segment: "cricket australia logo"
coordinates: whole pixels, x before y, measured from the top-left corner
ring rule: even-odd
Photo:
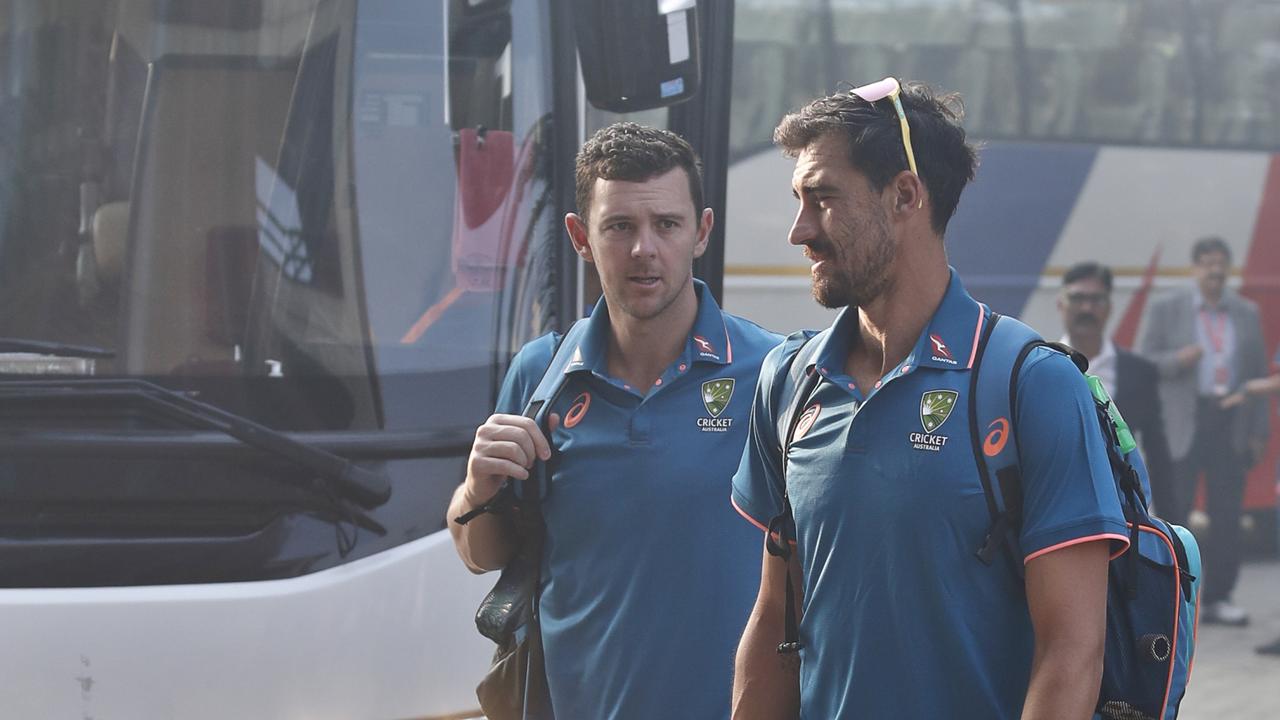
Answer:
[[[735,380],[731,378],[719,378],[704,382],[701,386],[701,398],[704,406],[711,417],[704,417],[698,418],[697,425],[703,432],[728,432],[734,419],[720,417],[730,402],[735,386]]]
[[[954,408],[958,395],[957,391],[947,390],[932,390],[924,393],[921,400],[920,420],[925,433],[912,432],[909,439],[914,449],[939,452],[946,443],[949,437],[933,433],[946,422]]]

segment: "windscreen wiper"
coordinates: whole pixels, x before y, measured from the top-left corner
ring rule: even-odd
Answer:
[[[141,379],[78,378],[59,380],[40,379],[0,381],[0,400],[113,397],[127,397],[144,401],[155,409],[185,422],[222,432],[248,445],[316,472],[331,482],[338,493],[364,507],[373,508],[386,502],[392,493],[386,475],[367,470],[336,454],[294,439],[280,432],[182,393]]]
[[[0,337],[0,353],[7,353],[18,352],[81,358],[111,358],[115,356],[115,351],[103,348],[21,338]]]

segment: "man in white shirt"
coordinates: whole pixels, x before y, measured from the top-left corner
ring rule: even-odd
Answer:
[[[1130,351],[1117,348],[1105,331],[1111,311],[1112,272],[1107,266],[1087,261],[1072,265],[1063,276],[1062,290],[1057,303],[1065,331],[1062,341],[1083,353],[1089,359],[1089,373],[1098,376],[1107,388],[1130,428],[1140,440],[1151,483],[1152,497],[1148,499],[1158,511],[1167,515],[1176,508],[1173,492],[1173,469],[1164,427],[1158,390],[1158,371],[1153,363]]]

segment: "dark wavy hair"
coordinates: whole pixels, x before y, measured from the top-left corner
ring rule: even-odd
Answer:
[[[851,165],[867,177],[873,187],[879,192],[899,173],[909,168],[897,115],[889,98],[869,103],[851,92],[844,91],[814,100],[784,117],[774,131],[773,140],[789,157],[796,157],[810,144],[831,133],[838,133],[847,139]],[[958,93],[938,94],[927,85],[917,82],[903,82],[900,98],[909,124],[913,148],[920,176],[929,193],[932,204],[931,226],[941,235],[956,209],[962,190],[973,179],[977,165],[977,148],[966,141],[962,125],[963,105]]]

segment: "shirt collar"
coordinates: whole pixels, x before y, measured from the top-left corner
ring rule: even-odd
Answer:
[[[968,369],[972,367],[977,343],[988,316],[987,309],[968,294],[954,268],[949,268],[950,275],[947,289],[938,307],[908,360],[912,365],[949,370]]]
[[[733,353],[728,331],[721,310],[706,284],[695,277],[693,281],[698,305],[698,310],[681,359],[682,362],[706,362],[725,365],[732,363]],[[602,376],[607,375],[607,355],[611,326],[605,299],[602,295],[587,318],[587,329],[564,372],[589,371]]]
[[[899,367],[903,373],[919,366],[950,370],[968,369],[972,366],[975,346],[987,318],[986,308],[968,295],[955,269],[950,267],[948,286],[941,301],[912,351]],[[821,343],[814,355],[814,365],[825,368],[843,368],[850,349],[850,341],[858,335],[858,313],[856,307],[847,307],[841,310],[834,324],[813,341]]]
[[[1194,307],[1197,311],[1201,310],[1215,312],[1227,312],[1232,301],[1231,290],[1228,288],[1224,288],[1216,307],[1210,307],[1206,299],[1200,289],[1196,287],[1193,294]]]
[[[1112,340],[1104,335],[1099,352],[1094,358],[1087,358],[1091,366],[1098,366],[1103,364],[1116,357],[1116,349]],[[1069,336],[1064,334],[1058,341],[1078,350],[1075,346],[1071,344]]]

